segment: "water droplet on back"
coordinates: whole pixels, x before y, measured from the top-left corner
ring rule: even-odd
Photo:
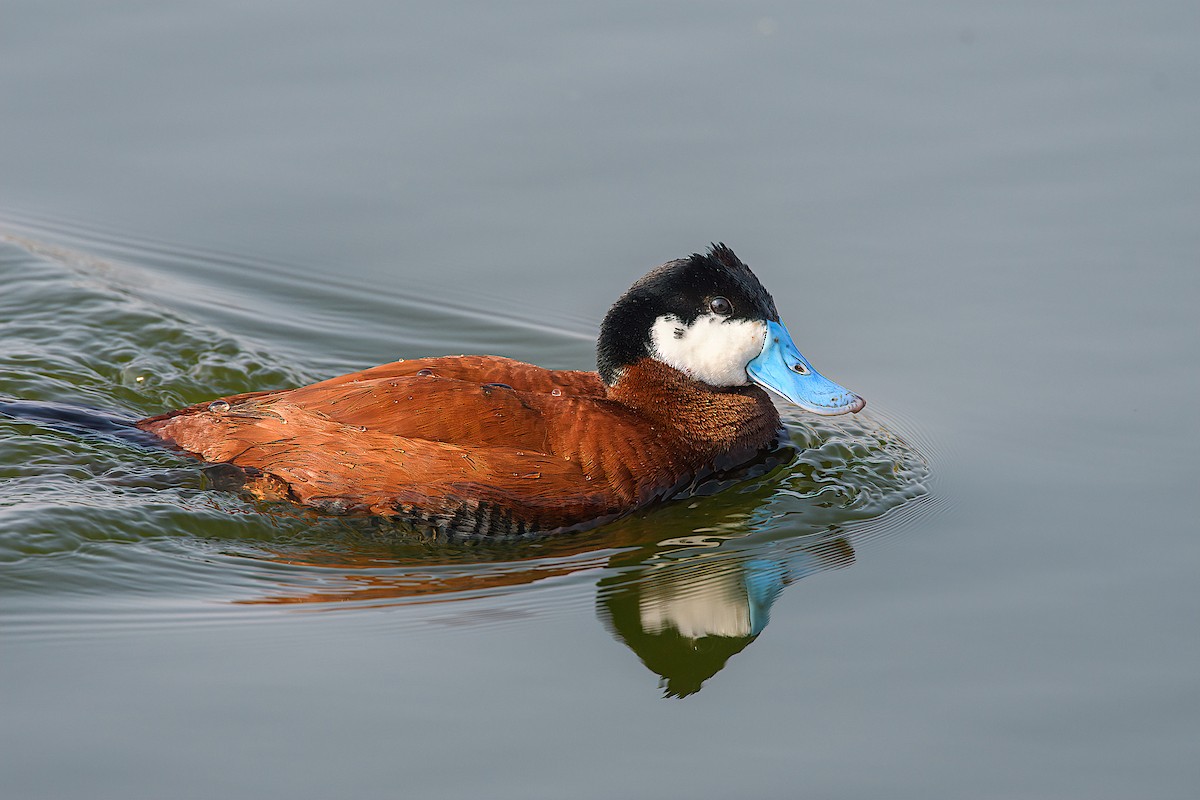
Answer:
[[[221,400],[217,400],[209,404],[208,411],[218,414],[222,414],[228,412],[231,406],[227,401]]]
[[[561,396],[563,391],[559,388],[553,388],[551,391],[551,395],[554,396]]]

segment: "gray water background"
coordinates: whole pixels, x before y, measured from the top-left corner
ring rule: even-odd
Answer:
[[[913,497],[860,530],[840,519],[855,553],[844,569],[816,568],[778,594],[767,629],[688,698],[664,698],[658,679],[605,624],[603,589],[625,544],[604,538],[581,554],[546,553],[535,562],[550,578],[436,602],[396,602],[397,587],[345,603],[254,605],[272,573],[291,597],[302,570],[313,594],[345,592],[347,567],[287,566],[299,540],[320,549],[325,523],[284,523],[275,539],[242,498],[208,489],[186,461],[79,442],[35,425],[2,428],[7,487],[0,516],[0,778],[5,797],[882,797],[1193,798],[1200,789],[1198,390],[1200,386],[1200,6],[1193,3],[498,4],[14,3],[5,5],[0,35],[0,252],[5,277],[3,394],[139,410],[204,397],[205,386],[286,385],[413,355],[490,351],[557,367],[588,368],[596,323],[614,297],[647,268],[723,239],[759,272],[803,350],[823,372],[867,397],[876,426],[897,431],[928,466]],[[511,572],[518,556],[383,550],[338,539],[382,583]],[[720,501],[646,523],[696,528],[725,508]],[[97,498],[96,466],[137,504]],[[95,376],[74,371],[81,352],[95,359]]]

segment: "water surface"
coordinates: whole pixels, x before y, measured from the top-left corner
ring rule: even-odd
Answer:
[[[1193,311],[1200,296],[1200,15],[1192,3],[836,5],[607,4],[602,8],[292,4],[12,6],[0,34],[0,396],[139,416],[241,390],[290,386],[403,357],[486,351],[562,368],[590,368],[596,325],[610,302],[647,268],[724,239],[757,271],[813,364],[870,401],[854,419],[786,415],[795,454],[768,474],[578,536],[510,545],[433,542],[378,521],[336,519],[250,501],[179,453],[44,424],[0,418],[0,764],[7,792],[20,797],[231,797],[411,794],[434,797],[1195,797],[1200,714],[1195,467],[1200,351]]]

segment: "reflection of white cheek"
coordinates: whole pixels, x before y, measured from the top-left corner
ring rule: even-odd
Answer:
[[[750,607],[745,587],[741,582],[741,570],[724,570],[708,575],[695,575],[689,571],[666,570],[658,574],[651,573],[643,588],[639,604],[641,626],[649,634],[659,634],[672,629],[687,638],[697,639],[709,636],[744,637],[753,634]]]
[[[716,386],[744,385],[748,382],[745,366],[761,352],[766,335],[766,325],[760,321],[740,320],[728,320],[709,314],[699,316],[689,326],[673,315],[658,317],[651,330],[652,355],[657,359],[697,379]]]

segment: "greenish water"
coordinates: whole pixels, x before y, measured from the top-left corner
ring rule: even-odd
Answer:
[[[432,542],[378,521],[335,519],[243,498],[190,458],[135,442],[0,416],[0,794],[7,798],[466,797],[1193,798],[1200,784],[1197,489],[1200,263],[1200,13],[1188,2],[967,5],[931,0],[914,4],[446,4],[9,4],[0,33],[0,397],[139,416],[233,392],[299,384],[403,357],[492,352],[558,368],[591,368],[596,325],[610,302],[646,269],[723,239],[756,270],[816,368],[869,400],[854,419],[786,415],[796,454],[769,474],[581,535],[515,544]]]

